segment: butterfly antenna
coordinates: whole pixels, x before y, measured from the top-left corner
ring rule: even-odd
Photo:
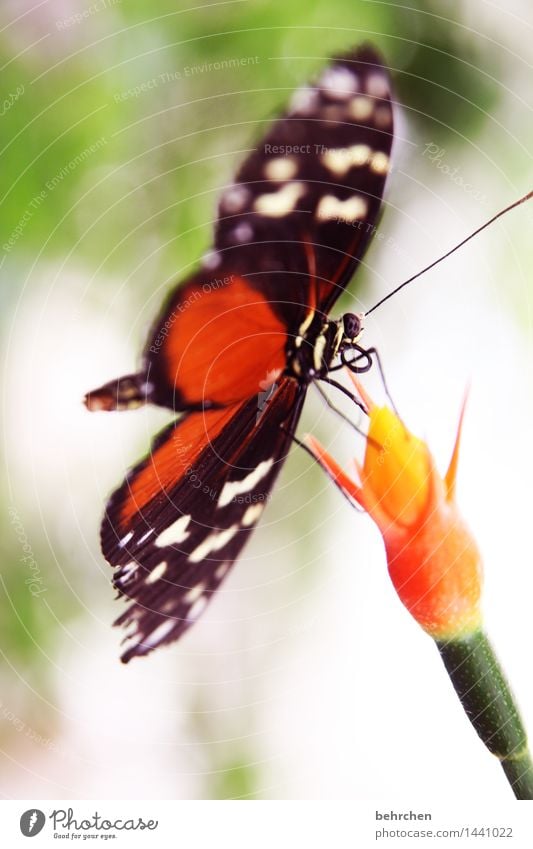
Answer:
[[[533,197],[533,191],[531,191],[499,212],[464,239],[444,254],[417,273],[396,287],[379,301],[370,309],[365,313],[365,317],[369,315],[409,284],[424,274],[456,251],[502,216]]]

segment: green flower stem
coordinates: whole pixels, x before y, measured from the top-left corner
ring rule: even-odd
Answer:
[[[463,637],[445,642],[436,641],[437,647],[456,692],[471,723],[488,750],[498,758],[517,799],[533,801],[533,765],[528,748],[527,736],[511,691],[489,641],[485,634],[480,630]]]
[[[527,745],[523,752],[514,758],[506,758],[501,760],[502,767],[517,799],[522,800],[533,800],[533,764]]]

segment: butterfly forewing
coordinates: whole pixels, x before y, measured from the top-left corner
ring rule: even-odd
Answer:
[[[393,134],[393,117],[389,75],[372,48],[362,48],[330,62],[313,85],[303,87],[295,92],[288,110],[272,127],[238,171],[235,182],[222,193],[215,236],[215,252],[208,255],[207,264],[212,267],[218,262],[246,276],[275,300],[308,304],[310,276],[316,275],[319,283],[318,306],[327,310],[351,277],[372,231],[378,212],[388,171]],[[288,307],[281,305],[281,311],[284,315]]]
[[[200,272],[177,291],[165,310],[162,322],[151,339],[147,351],[146,378],[153,387],[152,400],[175,409],[233,404],[249,398],[261,390],[265,381],[273,382],[286,367],[287,326],[264,293],[251,286],[248,280],[232,272],[217,278]]]
[[[327,312],[351,277],[372,234],[388,172],[393,128],[393,116],[388,73],[373,50],[365,48],[331,62],[314,85],[297,90],[287,113],[279,119],[241,167],[234,183],[221,194],[213,250],[206,256],[203,268],[171,297],[158,320],[146,350],[145,369],[154,388],[152,401],[177,409],[186,409],[194,404],[227,403],[246,398],[268,374],[278,373],[284,367],[287,343],[295,336],[311,306]]]

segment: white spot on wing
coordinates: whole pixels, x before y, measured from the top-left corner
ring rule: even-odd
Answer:
[[[296,161],[290,157],[279,157],[267,161],[264,168],[264,173],[268,180],[281,181],[288,180],[295,176],[298,169]]]
[[[122,548],[127,545],[128,542],[132,539],[134,535],[132,531],[129,531],[119,542],[119,547]]]
[[[218,507],[223,507],[231,503],[236,496],[250,491],[267,475],[273,464],[273,458],[263,461],[243,479],[236,481],[227,481],[221,492],[218,502]]]
[[[385,74],[380,72],[374,72],[367,77],[366,84],[366,90],[370,96],[382,98],[387,96],[389,92],[389,85],[388,80]]]
[[[191,515],[182,515],[167,528],[159,534],[155,541],[155,545],[160,548],[170,545],[182,543],[189,535],[187,528],[191,520]]]
[[[137,561],[132,560],[126,564],[121,568],[120,576],[118,580],[120,584],[126,583],[133,577],[138,567]]]
[[[344,175],[353,167],[362,167],[368,163],[372,155],[371,148],[364,144],[358,144],[345,148],[332,148],[327,150],[322,157],[322,161],[326,168],[335,174],[340,176]]]
[[[200,562],[212,553],[222,549],[236,534],[239,530],[239,525],[234,525],[223,531],[216,531],[211,534],[193,550],[189,557],[189,562],[196,563]]]
[[[318,93],[316,89],[305,86],[295,91],[290,103],[290,109],[293,114],[300,114],[304,115],[313,113],[316,109],[318,104]]]
[[[202,596],[194,603],[188,612],[187,617],[188,620],[196,620],[203,611],[207,605],[207,598],[204,596]]]
[[[368,208],[367,200],[358,194],[342,201],[332,195],[326,195],[319,202],[316,212],[316,218],[320,221],[324,221],[338,219],[350,223],[356,220],[362,220],[367,216]]]
[[[235,227],[234,227],[230,234],[232,239],[236,243],[242,243],[250,241],[253,235],[253,230],[250,224],[246,222],[241,222]]]
[[[176,624],[175,620],[169,619],[160,624],[147,638],[143,640],[141,645],[147,648],[152,648],[159,644],[173,629]]]
[[[205,588],[205,582],[200,582],[199,584],[189,589],[184,597],[184,601],[191,606],[204,592]]]
[[[248,507],[241,521],[242,527],[248,527],[254,524],[260,516],[264,509],[264,505],[261,503],[257,503],[252,505]]]
[[[236,524],[230,527],[230,528],[223,531],[218,534],[213,542],[212,551],[217,551],[223,548],[235,535],[238,532],[239,528]]]
[[[217,568],[215,572],[215,577],[220,581],[228,571],[231,565],[231,562],[222,562]]]
[[[237,213],[243,210],[247,205],[251,196],[250,190],[244,186],[240,185],[235,185],[226,190],[223,194],[221,200],[221,206],[224,213]]]
[[[151,584],[156,582],[162,577],[166,570],[168,565],[166,560],[164,560],[156,565],[146,578],[145,581],[146,584]]]
[[[389,167],[389,157],[383,152],[377,152],[373,154],[370,165],[370,170],[379,175],[384,175],[388,173]]]
[[[268,217],[282,217],[294,210],[297,202],[306,190],[304,184],[297,182],[284,185],[275,192],[261,195],[255,200],[254,207],[257,212]]]
[[[374,109],[374,104],[373,100],[363,95],[359,95],[351,99],[349,106],[349,115],[354,119],[361,122],[367,120],[371,116]]]
[[[151,528],[137,541],[137,546],[139,546],[143,543],[155,532],[155,528]]]
[[[189,556],[189,561],[195,563],[199,562],[208,556],[211,551],[212,539],[213,535],[210,535],[201,543],[195,548]]]
[[[213,270],[217,268],[221,263],[221,255],[216,251],[212,250],[207,252],[202,259],[202,266],[208,270]]]
[[[334,100],[347,100],[358,90],[359,82],[357,75],[347,68],[338,65],[337,67],[327,68],[322,75],[319,82],[325,96]]]

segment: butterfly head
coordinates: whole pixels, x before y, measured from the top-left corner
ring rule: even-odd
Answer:
[[[343,337],[342,342],[349,343],[353,343],[358,342],[364,330],[364,314],[360,313],[356,314],[352,313],[345,313],[342,318]]]

